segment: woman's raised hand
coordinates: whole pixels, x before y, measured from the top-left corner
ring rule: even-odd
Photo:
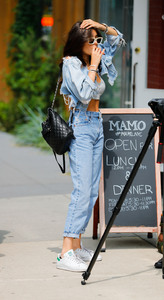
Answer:
[[[80,28],[87,29],[89,29],[93,27],[94,28],[96,28],[102,31],[106,31],[104,30],[108,29],[106,33],[107,34],[113,35],[116,36],[118,35],[118,31],[117,33],[116,29],[113,28],[106,25],[104,25],[100,23],[94,21],[90,19],[85,19],[84,21],[83,19],[81,26],[80,24]]]
[[[89,29],[93,27],[103,31],[104,29],[104,25],[101,24],[90,19],[86,19],[84,20],[83,20],[81,25],[80,28]]]
[[[101,49],[95,46],[96,47],[93,47],[91,55],[91,65],[95,65],[98,69],[98,66],[101,60],[102,55],[104,55],[105,51],[105,50],[104,48],[101,52]]]

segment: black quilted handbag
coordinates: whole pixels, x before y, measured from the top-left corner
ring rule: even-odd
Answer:
[[[42,122],[42,136],[52,149],[56,160],[63,174],[64,172],[65,174],[65,155],[64,155],[68,150],[69,152],[69,147],[71,143],[72,139],[74,139],[75,138],[73,133],[72,126],[69,126],[54,109],[54,105],[60,80],[60,76],[59,76],[56,87],[54,98],[51,107],[48,108],[48,115],[46,121]],[[58,162],[56,154],[61,155],[63,155],[63,168]]]

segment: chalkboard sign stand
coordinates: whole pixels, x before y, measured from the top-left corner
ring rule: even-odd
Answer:
[[[133,225],[131,220],[130,225],[122,226],[122,222],[119,226],[119,218],[118,223],[111,228],[110,232],[116,233],[120,232],[125,233],[156,233],[159,235],[160,231],[161,207],[161,196],[160,173],[160,165],[155,163],[156,161],[158,148],[159,134],[156,133],[154,140],[154,149],[151,155],[154,155],[149,159],[151,159],[150,164],[154,164],[154,173],[153,170],[147,174],[145,172],[145,176],[152,177],[151,180],[155,181],[155,186],[153,192],[155,196],[156,205],[154,205],[153,212],[149,212],[149,209],[141,212],[142,214],[140,221],[140,210],[138,213],[138,219],[137,223],[141,221],[141,224]],[[108,118],[113,117],[117,123],[112,123],[113,127],[112,126],[113,132],[116,128],[120,130],[119,126],[121,123],[122,118],[124,122],[130,118],[133,120],[139,119],[140,125],[145,123],[148,116],[149,120],[147,126],[149,130],[151,124],[153,120],[150,122],[151,118],[149,118],[153,116],[151,109],[101,109],[102,116],[105,120],[105,116]],[[105,170],[106,166],[104,166],[104,151],[103,153],[102,166],[102,170],[101,174],[99,192],[99,211],[100,233],[100,237],[102,237],[107,223],[105,211],[106,209],[105,196],[106,198],[105,192],[106,193],[104,186],[105,176]],[[153,224],[145,225],[142,219],[146,219],[147,214],[151,213],[157,215]],[[105,141],[109,138],[110,140],[110,133],[104,130]],[[111,173],[108,179],[108,183],[112,190],[112,184],[110,176],[112,176],[112,171],[110,170]],[[126,215],[126,222],[128,222],[128,215],[130,219],[130,210]],[[118,182],[122,176],[118,171]],[[131,121],[127,124],[132,124],[137,126],[135,122]],[[117,140],[120,136],[117,131],[116,136]],[[136,151],[135,155],[139,155],[141,151]],[[105,252],[105,243],[101,250]],[[110,152],[111,155],[116,155],[116,152]],[[122,128],[124,127],[125,123],[122,123]],[[137,134],[135,138],[137,144]],[[119,141],[121,145],[121,139],[119,138]],[[128,149],[126,144],[125,150]],[[141,143],[140,139],[139,141],[140,145]],[[121,149],[121,150],[123,154],[123,150]],[[145,218],[143,217],[145,213]],[[142,120],[144,120],[142,124]],[[140,134],[138,138],[140,138]],[[126,141],[127,144],[127,138]]]

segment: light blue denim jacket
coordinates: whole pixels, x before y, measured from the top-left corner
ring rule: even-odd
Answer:
[[[76,106],[79,101],[84,104],[88,104],[93,97],[96,91],[97,87],[96,82],[93,82],[88,75],[88,69],[86,66],[82,66],[82,62],[75,56],[74,56],[67,59],[63,57],[62,79],[63,77],[62,86],[61,84],[60,94],[63,94],[64,98],[66,104],[69,104],[69,109]],[[103,50],[105,47],[105,55],[102,56],[101,61],[101,69],[100,76],[107,74],[110,85],[113,85],[115,80],[117,76],[117,72],[112,62],[112,59],[120,45],[125,44],[122,34],[114,27],[111,27],[116,30],[118,34],[117,36],[111,35],[106,35],[104,43],[97,45]]]

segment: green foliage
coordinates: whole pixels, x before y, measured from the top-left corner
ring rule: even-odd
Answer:
[[[7,103],[0,101],[0,129],[6,131],[10,131],[14,128],[15,124],[20,122],[20,111],[14,100],[12,100],[8,103]]]
[[[15,22],[11,28],[12,38],[8,50],[8,54],[10,62],[10,73],[6,75],[6,81],[9,87],[11,88],[13,96],[9,103],[4,104],[0,103],[0,125],[8,131],[13,130],[16,125],[25,122],[25,117],[22,109],[20,108],[25,106],[23,105],[28,105],[34,112],[39,108],[45,113],[52,100],[59,72],[59,66],[58,66],[61,55],[61,48],[55,51],[55,41],[52,41],[51,35],[47,35],[46,41],[41,38],[41,25],[40,21],[43,14],[43,5],[49,5],[50,0],[19,0],[15,9]],[[58,95],[55,105],[59,112],[64,111],[64,103],[62,98]]]
[[[25,117],[26,121],[25,123],[15,127],[14,133],[16,134],[17,138],[17,143],[20,145],[25,145],[38,147],[44,150],[51,150],[50,148],[43,138],[41,132],[41,125],[42,121],[46,119],[46,115],[42,112],[40,108],[39,107],[35,113],[34,113],[28,105],[24,105],[24,107],[20,107]]]
[[[16,123],[21,123],[24,119],[22,113],[22,111],[17,108],[27,104],[32,108],[30,109],[35,110],[39,107],[45,112],[47,108],[50,104],[53,98],[53,94],[55,89],[55,85],[58,77],[59,70],[58,63],[60,56],[60,49],[57,51],[55,51],[55,44],[50,41],[52,40],[47,41],[44,46],[41,39],[35,39],[35,34],[30,30],[25,40],[23,37],[19,37],[19,40],[17,46],[17,52],[15,61],[11,63],[10,69],[10,73],[6,77],[7,84],[9,85],[13,93],[13,98],[10,104],[12,106],[14,102],[15,107],[16,105],[13,126],[14,127]],[[64,109],[63,99],[60,98],[62,97],[58,95],[56,103],[62,109],[60,110]],[[12,129],[12,126],[9,127]]]
[[[7,82],[14,94],[14,98],[19,102],[27,103],[32,109],[38,107],[45,108],[47,100],[50,96],[52,92],[55,88],[54,84],[58,76],[59,68],[57,64],[57,60],[59,60],[60,52],[56,52],[54,49],[54,45],[52,45],[51,41],[47,42],[44,48],[40,39],[36,40],[33,32],[29,32],[25,40],[21,36],[17,45],[18,50],[17,53],[17,60],[11,64],[10,74],[6,76]]]
[[[9,122],[11,122],[8,119],[11,111],[10,108],[9,104],[4,102],[0,102],[0,129],[3,130],[5,129],[8,130],[10,129],[10,127],[8,123]]]
[[[44,0],[18,0],[18,2],[14,10],[15,12],[15,21],[11,28],[12,38],[10,43],[9,50],[12,52],[13,48],[17,48],[17,42],[19,37],[22,36],[22,37],[26,38],[26,34],[27,36],[30,28],[35,34],[36,39],[37,38],[41,37],[41,18],[43,13],[43,9],[46,1]]]
[[[41,123],[46,120],[47,116],[47,115],[43,113],[43,111],[39,108],[34,112],[28,105],[24,104],[24,106],[21,106],[20,109],[21,110],[23,115],[24,115],[24,123],[16,126],[13,132],[16,136],[17,142],[20,145],[25,145],[38,147],[42,149],[42,150],[51,151],[51,149],[42,136],[41,132],[42,128]]]

